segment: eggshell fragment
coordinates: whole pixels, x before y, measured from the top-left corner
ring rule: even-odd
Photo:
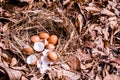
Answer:
[[[52,35],[48,38],[48,42],[54,45],[56,45],[57,41],[58,41],[58,37],[56,35]]]
[[[39,42],[40,40],[39,36],[35,35],[34,36],[30,36],[32,37],[30,38],[32,42]]]
[[[37,52],[43,51],[45,46],[43,42],[35,42],[33,48],[35,49],[33,50],[39,51]]]
[[[51,36],[47,33],[45,32],[43,32],[39,34],[39,37],[42,39],[47,39]]]
[[[33,66],[37,64],[37,60],[38,60],[36,56],[35,55],[31,55],[27,57],[27,64],[28,64]]]
[[[44,39],[43,42],[45,46],[49,44],[48,43],[47,39]]]
[[[23,49],[24,51],[27,55],[31,55],[33,53],[33,49],[29,46],[25,46]]]
[[[47,46],[46,44],[46,48],[50,50],[54,50],[55,48],[56,47],[52,44],[48,44]]]
[[[47,56],[49,60],[55,62],[57,59],[57,54],[55,52],[51,51],[47,53],[49,54]]]
[[[47,55],[50,50],[48,49],[46,49],[42,52],[43,56],[47,56]]]
[[[42,56],[40,60],[38,60],[37,64],[37,68],[39,68],[41,74],[43,74],[48,70],[50,69],[48,65],[50,63],[46,58],[45,56]]]

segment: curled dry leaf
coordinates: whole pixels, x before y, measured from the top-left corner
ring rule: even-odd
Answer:
[[[74,56],[70,59],[71,60],[67,62],[70,67],[71,70],[76,71],[80,71],[80,62],[78,58]]]
[[[21,79],[19,80],[28,80],[25,76],[21,76]]]
[[[3,26],[2,31],[5,32],[9,29],[8,28],[9,23],[7,23]]]
[[[66,70],[70,70],[70,66],[68,64],[64,63],[65,64],[61,64],[62,68]]]
[[[79,32],[81,33],[82,28],[84,24],[83,25],[84,20],[81,14],[80,14],[77,16],[78,20],[77,22],[79,27]]]
[[[107,73],[107,74],[104,78],[103,80],[120,80],[120,76],[112,74]]]
[[[89,12],[100,12],[100,9],[98,8],[89,6],[89,7],[84,8]]]
[[[12,66],[16,65],[18,61],[17,60],[14,56],[11,60],[10,66]]]
[[[4,49],[7,49],[5,43],[4,45],[1,41],[0,43],[0,47]]]
[[[105,8],[104,7],[101,11],[101,15],[102,14],[110,16],[115,16],[115,14],[107,9]]]
[[[63,74],[63,76],[65,76],[69,78],[71,80],[79,80],[80,79],[80,75],[75,73],[69,72],[71,71],[62,70]]]
[[[0,65],[0,69],[4,70],[9,77],[10,80],[20,80],[20,79],[22,75],[22,71],[18,71],[5,66],[1,61]]]
[[[0,53],[1,57],[4,57],[2,58],[6,61],[8,61],[9,58],[7,54],[5,53]]]

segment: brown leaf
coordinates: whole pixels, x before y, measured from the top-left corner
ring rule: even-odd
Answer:
[[[62,70],[63,74],[63,76],[65,76],[69,78],[71,80],[79,80],[80,79],[80,75],[75,73],[69,72],[71,71]]]
[[[84,8],[89,12],[100,12],[100,9],[98,8],[89,6],[89,7]]]
[[[64,63],[65,64],[61,64],[62,68],[64,68],[66,70],[70,70],[70,68],[68,64]]]
[[[13,69],[16,70],[27,71],[29,70],[25,67],[27,66],[17,66],[19,67],[9,66]]]
[[[13,66],[17,64],[17,60],[14,56],[11,60],[11,62],[10,66]]]
[[[84,24],[83,25],[84,20],[81,14],[80,13],[77,17],[78,21],[77,22],[79,29],[80,34],[82,30],[82,28]]]
[[[2,31],[5,32],[9,29],[8,28],[9,23],[7,23],[3,26]]]
[[[120,76],[118,76],[113,74],[109,75],[111,74],[107,74],[104,78],[103,80],[120,80]]]
[[[67,62],[70,67],[70,69],[76,71],[80,71],[80,62],[78,58],[73,56],[70,60],[70,61]]]
[[[115,14],[107,9],[105,8],[104,7],[101,11],[101,14],[104,14],[110,16],[115,16]]]
[[[18,71],[11,69],[7,67],[1,62],[0,63],[0,69],[6,70],[5,71],[8,75],[10,79],[11,80],[20,80],[21,74],[22,76],[22,71]]]
[[[102,79],[101,75],[97,74],[95,78],[95,80],[102,80]]]
[[[4,45],[1,41],[0,43],[0,47],[4,49],[7,49],[5,43]]]
[[[29,80],[24,76],[23,77],[22,75],[21,80]]]

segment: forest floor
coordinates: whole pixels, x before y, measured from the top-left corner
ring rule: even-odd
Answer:
[[[120,80],[120,0],[0,0],[0,80]],[[30,36],[37,35],[42,32],[46,32],[52,35],[52,34],[57,35],[58,39],[54,52],[57,54],[57,60],[48,65],[47,68],[43,66],[42,68],[37,66],[38,64],[32,66],[28,64],[27,59],[30,55],[25,54],[24,45],[29,46],[33,48],[33,43]],[[43,56],[42,52],[38,52],[34,50],[32,55],[34,55],[41,60],[42,56]],[[42,64],[38,65],[41,66]]]

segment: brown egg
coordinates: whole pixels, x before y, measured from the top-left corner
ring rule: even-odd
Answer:
[[[50,37],[48,33],[44,32],[43,32],[39,34],[39,37],[42,39],[48,39]]]
[[[39,42],[40,40],[39,36],[35,35],[33,36],[31,36],[31,41],[34,42]]]
[[[56,47],[52,44],[48,44],[47,43],[46,48],[50,50],[54,50],[55,48]]]
[[[33,53],[33,49],[29,46],[27,46],[23,48],[24,52],[28,55],[34,54]]]
[[[50,51],[50,53],[49,51],[47,56],[49,60],[55,62],[57,59],[57,54],[54,52]]]
[[[58,41],[58,37],[56,35],[52,35],[48,38],[48,42],[54,45],[56,45],[57,41]]]

